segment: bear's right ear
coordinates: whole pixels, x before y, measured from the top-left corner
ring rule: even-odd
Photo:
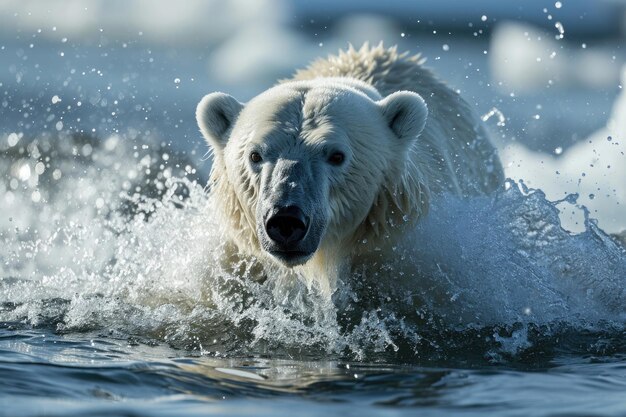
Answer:
[[[222,150],[225,146],[228,139],[227,134],[232,127],[240,112],[244,105],[239,102],[233,97],[227,94],[218,92],[205,95],[198,105],[196,111],[196,119],[199,127],[203,135],[209,144],[216,150]]]

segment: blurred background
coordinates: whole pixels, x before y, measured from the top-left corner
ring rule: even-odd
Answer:
[[[490,127],[509,176],[545,191],[551,199],[563,198],[569,193],[580,193],[579,203],[586,204],[605,230],[616,233],[626,227],[626,163],[622,138],[626,138],[626,99],[621,100],[626,3],[618,0],[422,1],[384,0],[317,1],[293,0],[185,0],[59,0],[54,2],[30,0],[3,0],[0,5],[0,151],[8,155],[30,139],[43,135],[83,134],[105,142],[112,137],[135,143],[137,147],[156,142],[188,157],[198,178],[205,179],[211,162],[203,160],[207,150],[194,121],[195,105],[205,93],[218,90],[228,92],[244,102],[316,57],[335,53],[341,48],[379,42],[425,56],[430,67],[453,88],[458,90]],[[36,187],[36,157],[25,181],[14,166],[11,175]]]

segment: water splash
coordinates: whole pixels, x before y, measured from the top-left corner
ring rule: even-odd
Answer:
[[[136,337],[213,354],[346,355],[360,359],[389,355],[395,359],[472,353],[493,358],[517,354],[533,347],[532,340],[550,338],[564,329],[623,328],[625,298],[626,256],[622,247],[601,231],[585,212],[585,231],[574,235],[560,228],[557,204],[570,204],[566,200],[552,203],[538,190],[520,190],[512,181],[494,196],[466,199],[444,196],[433,199],[429,216],[394,249],[394,256],[368,271],[358,267],[342,279],[342,285],[330,300],[312,280],[277,267],[268,268],[266,281],[258,281],[257,260],[233,256],[236,251],[226,240],[212,202],[187,161],[156,148],[133,146],[126,137],[113,137],[99,143],[89,138],[64,136],[59,138],[22,139],[17,146],[2,148],[0,210],[11,215],[0,219],[0,321],[29,326],[52,326],[59,332],[99,331],[118,337]],[[35,166],[42,161],[46,169],[32,169],[28,180],[20,177],[18,166]],[[31,196],[36,189],[42,197],[36,201]]]

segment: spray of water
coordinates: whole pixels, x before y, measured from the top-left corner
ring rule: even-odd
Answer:
[[[133,337],[214,354],[348,354],[358,359],[384,353],[402,357],[476,349],[482,356],[496,347],[496,355],[527,350],[534,336],[549,337],[558,329],[622,328],[626,302],[626,256],[622,247],[599,229],[585,212],[584,232],[575,235],[560,228],[557,205],[546,200],[541,191],[526,190],[511,182],[494,196],[466,199],[449,196],[434,197],[429,216],[394,249],[396,255],[370,271],[357,266],[342,278],[340,287],[331,298],[316,285],[315,277],[303,277],[277,266],[266,266],[266,280],[257,281],[259,260],[234,255],[237,249],[226,239],[209,193],[195,177],[192,164],[157,147],[141,146],[127,136],[114,136],[102,141],[76,136],[42,137],[29,141],[16,135],[2,141],[0,211],[9,215],[0,217],[0,320],[16,326],[52,326],[59,332],[95,331],[118,337]]]

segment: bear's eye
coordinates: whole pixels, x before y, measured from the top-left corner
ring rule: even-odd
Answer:
[[[345,158],[344,154],[341,152],[334,152],[329,156],[328,161],[331,165],[338,166],[342,164]]]
[[[258,163],[262,161],[262,159],[261,155],[257,152],[253,152],[250,154],[250,158],[251,162],[256,163]]]

